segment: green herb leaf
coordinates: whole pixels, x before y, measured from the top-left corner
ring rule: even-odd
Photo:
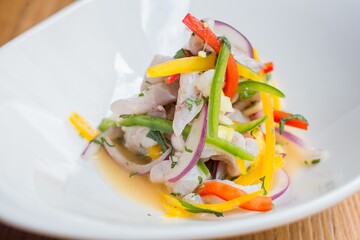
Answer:
[[[194,151],[190,149],[185,146],[185,151],[191,153]]]
[[[157,142],[160,146],[163,153],[167,150],[167,146],[162,135],[159,131],[154,130],[150,130],[146,136],[147,137],[152,139]]]
[[[266,195],[267,195],[267,192],[265,188],[265,180],[266,176],[264,176],[258,180],[262,181],[261,182],[261,187],[263,191],[263,194]]]
[[[187,57],[186,50],[185,50],[182,48],[178,50],[174,56],[174,59],[182,58]]]
[[[187,202],[180,199],[177,200],[181,203],[181,205],[185,207],[187,211],[194,213],[206,213],[213,214],[218,217],[223,217],[223,213],[207,209],[197,207]]]
[[[90,141],[91,142],[93,142],[100,145],[101,147],[105,145],[103,144],[105,144],[110,147],[115,147],[115,145],[113,145],[107,142],[107,140],[102,136],[100,136]]]
[[[141,93],[137,96],[142,97],[144,96],[144,93]]]
[[[198,176],[198,181],[200,186],[203,182],[203,178],[200,176]]]
[[[307,161],[306,160],[304,161],[305,165],[311,165],[309,164],[315,165],[319,163],[320,163],[320,159],[313,159],[315,160]]]
[[[137,175],[139,173],[135,172],[131,172],[129,175],[129,177],[132,177]]]
[[[177,192],[172,192],[169,194],[175,197],[180,197],[181,195],[181,193]]]

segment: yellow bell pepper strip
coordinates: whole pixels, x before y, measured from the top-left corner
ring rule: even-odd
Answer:
[[[152,66],[148,68],[146,73],[148,77],[157,77],[168,76],[176,74],[184,73],[197,72],[205,71],[214,68],[215,64],[216,54],[212,53],[205,58],[197,56],[182,58],[175,59],[156,65]]]
[[[229,43],[225,39],[221,46],[220,52],[218,57],[210,91],[209,100],[208,124],[208,135],[211,137],[217,137],[218,131],[219,121],[219,117],[221,98],[222,88],[228,60],[230,54],[230,50]]]
[[[266,139],[265,146],[265,153],[263,161],[263,167],[262,174],[265,178],[264,179],[264,187],[266,191],[266,192],[270,192],[272,184],[274,171],[275,144],[276,143],[275,138],[274,120],[273,115],[273,110],[270,97],[267,93],[261,93],[261,99],[262,99],[264,115],[266,115],[269,117],[265,120],[266,136],[265,134]]]
[[[191,30],[197,35],[207,44],[213,48],[215,52],[219,53],[221,48],[221,43],[220,38],[218,38],[212,30],[202,22],[193,16],[189,12],[185,17],[182,22]],[[231,53],[228,58],[226,70],[226,78],[223,90],[225,95],[231,99],[235,96],[236,92],[236,88],[238,81],[238,72],[235,59]]]
[[[116,123],[116,126],[123,126],[127,127],[136,126],[141,126],[145,127],[165,133],[169,133],[169,134],[173,133],[172,122],[173,121],[157,117],[145,115],[137,115],[123,115],[119,116],[124,119]],[[206,136],[206,143],[218,148],[223,151],[233,156],[245,160],[252,161],[255,157],[245,150],[237,146],[230,142],[217,138],[211,138],[208,136]],[[186,137],[190,131],[190,126],[186,126],[181,134]]]
[[[95,128],[94,128],[81,116],[78,113],[74,112],[70,115],[69,120],[73,126],[74,126],[81,136],[85,138],[88,141],[90,141],[96,138],[100,133],[100,131]]]
[[[160,146],[161,145],[157,144],[153,146],[152,145],[149,149],[148,147],[147,154],[145,154],[153,160],[156,160],[157,159],[162,155],[162,151]]]
[[[236,179],[233,181],[237,184],[242,185],[250,185],[259,183],[259,179],[264,176],[262,175],[263,165],[261,161],[260,163],[252,168],[251,169],[246,175],[241,175]],[[281,169],[284,165],[283,157],[280,155],[276,156],[275,157],[275,172]]]
[[[175,217],[188,218],[193,216],[194,214],[185,210],[186,209],[180,208],[171,204],[164,200],[162,200],[161,203],[165,211],[166,212],[165,217]]]
[[[236,131],[240,133],[244,133],[252,130],[262,124],[267,118],[267,116],[263,116],[263,117],[253,120],[249,122],[241,123],[237,123],[230,125],[226,125],[224,126],[232,128]]]
[[[268,93],[272,95],[274,95],[278,97],[283,98],[285,97],[285,94],[278,89],[268,84],[263,82],[251,81],[243,81],[238,84],[238,87],[237,91],[241,94],[249,89],[255,91],[263,92]]]
[[[249,68],[237,62],[236,64],[238,71],[239,76],[241,76],[241,77],[255,81],[261,81],[261,77],[260,79],[259,75]]]
[[[281,101],[280,101],[279,97],[278,97],[274,95],[272,95],[272,99],[274,110],[274,111],[278,110],[276,111],[281,111],[282,109],[281,105]],[[275,88],[276,86],[276,85],[274,82],[272,83]]]
[[[246,166],[245,161],[244,161],[241,159],[237,158],[237,160],[236,158],[237,164],[239,168],[242,175],[248,174],[247,173]]]

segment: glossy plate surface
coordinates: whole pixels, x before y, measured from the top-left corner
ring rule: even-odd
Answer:
[[[360,188],[360,129],[357,122],[360,117],[359,71],[360,41],[359,15],[360,3],[355,1],[302,1],[297,3],[285,1],[229,1],[221,4],[217,1],[194,1],[190,4],[186,1],[135,1],[95,0],[75,3],[0,49],[0,220],[31,230],[58,236],[71,237],[111,239],[126,238],[151,238],[158,239],[181,238],[206,238],[242,234],[273,227],[293,221],[317,212],[336,203]],[[78,112],[91,122],[96,125],[107,112],[112,99],[130,96],[138,91],[139,81],[152,57],[156,53],[172,55],[184,42],[184,27],[180,21],[189,10],[200,18],[211,17],[233,25],[247,37],[258,50],[264,60],[275,62],[275,73],[286,96],[286,108],[306,115],[311,124],[307,137],[314,146],[328,150],[330,157],[317,166],[299,171],[293,179],[291,187],[287,194],[277,202],[275,211],[263,214],[232,214],[220,219],[203,220],[195,219],[168,219],[163,217],[161,212],[130,200],[125,196],[114,191],[102,178],[93,162],[81,160],[80,155],[86,144],[71,127],[67,119],[72,111]]]

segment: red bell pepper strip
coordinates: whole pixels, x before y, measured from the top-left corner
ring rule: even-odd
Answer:
[[[210,195],[214,195],[224,200],[228,201],[242,196],[247,194],[246,192],[240,189],[225,183],[218,181],[210,181],[203,183],[203,187],[198,190],[199,195],[202,196]],[[271,197],[259,196],[240,206],[240,207],[247,210],[256,211],[268,211],[272,209],[272,201]]]
[[[285,125],[286,125],[299,128],[302,129],[307,130],[308,126],[308,122],[306,120],[298,119],[291,119],[286,121],[285,120]],[[293,114],[287,113],[282,111],[274,110],[274,121],[278,123],[282,120],[280,119],[286,118],[292,116],[293,116]]]
[[[175,75],[171,75],[166,78],[165,82],[168,84],[170,84],[177,80],[180,76],[180,74],[173,74]]]
[[[264,73],[266,74],[273,71],[273,62],[268,62],[264,64],[265,66],[265,68],[263,70]]]
[[[219,54],[222,42],[212,31],[209,27],[205,27],[203,23],[189,13],[185,17],[182,22],[192,31],[202,39]],[[225,84],[223,90],[225,95],[231,99],[233,98],[235,94],[237,89],[238,79],[238,72],[236,62],[233,56],[230,54],[227,66],[225,78]]]

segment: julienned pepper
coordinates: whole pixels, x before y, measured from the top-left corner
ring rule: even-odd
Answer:
[[[285,94],[276,88],[268,84],[263,82],[251,81],[243,81],[238,84],[238,92],[242,92],[245,90],[249,89],[262,92],[268,93],[272,95],[274,95],[278,97],[283,98],[285,97]]]
[[[241,76],[241,77],[255,81],[261,81],[261,79],[258,74],[253,71],[252,70],[237,62],[236,64],[237,66],[239,76]]]
[[[249,122],[241,123],[237,123],[230,125],[224,125],[231,128],[232,128],[236,131],[240,133],[244,133],[250,131],[255,128],[261,124],[266,120],[267,116],[264,116],[262,117]]]
[[[85,138],[86,140],[90,141],[97,137],[100,133],[100,132],[98,129],[94,128],[81,116],[78,113],[74,112],[70,115],[69,120],[73,126],[74,126],[81,136]]]
[[[215,64],[216,55],[217,54],[213,53],[205,58],[197,56],[174,59],[157,65],[152,66],[148,68],[146,73],[148,77],[157,77],[168,76],[181,73],[198,72],[209,70],[214,68]]]
[[[258,196],[263,192],[261,190],[248,194],[239,197],[222,203],[210,204],[191,204],[194,206],[200,208],[207,209],[213,211],[223,212],[232,210],[250,201]],[[186,210],[186,209],[179,201],[179,200],[174,197],[164,194],[163,196],[168,203],[177,207],[178,208]]]
[[[183,20],[184,24],[210,46],[219,54],[221,47],[221,40],[214,34],[210,28],[206,26],[199,20],[193,16],[189,12]],[[228,61],[226,69],[226,78],[224,88],[223,88],[225,96],[229,97],[231,99],[233,98],[236,92],[237,85],[238,81],[238,71],[235,59],[232,55],[230,55]]]
[[[123,115],[120,117],[124,118],[120,121],[115,123],[116,126],[125,126],[123,127],[140,126],[147,127],[151,129],[170,134],[173,133],[172,122],[173,121],[165,119],[146,115]],[[236,157],[244,160],[252,161],[255,157],[249,153],[245,150],[235,145],[230,142],[220,139],[216,138],[210,138],[208,135],[206,138],[206,143],[218,148],[223,151]],[[190,126],[186,126],[182,133],[185,137],[189,135],[190,130]]]
[[[208,135],[211,137],[216,137],[218,132],[219,118],[220,107],[222,87],[226,70],[227,65],[230,53],[230,49],[227,42],[223,41],[221,49],[216,63],[216,66],[211,86],[209,98],[209,102],[208,125]]]

